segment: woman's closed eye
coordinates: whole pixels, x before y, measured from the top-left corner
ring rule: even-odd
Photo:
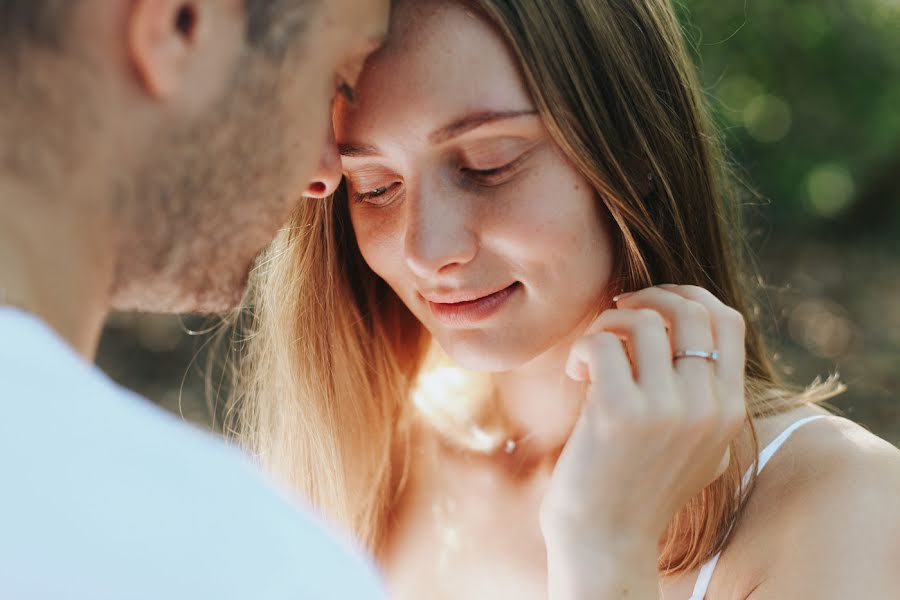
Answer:
[[[479,169],[468,167],[463,167],[460,169],[461,173],[475,181],[487,185],[496,185],[503,182],[515,169],[521,163],[522,157],[504,165],[497,167],[485,169]]]
[[[460,173],[472,182],[486,186],[499,185],[509,180],[517,173],[518,169],[531,154],[534,147],[533,143],[527,140],[512,138],[502,138],[486,144],[476,144],[464,150],[460,160]]]
[[[477,140],[444,157],[442,168],[457,174],[459,186],[471,189],[500,186],[512,180],[522,169],[525,163],[539,145],[535,140],[505,137],[491,140]],[[373,205],[379,207],[387,206],[392,203],[404,187],[403,180],[392,171],[376,165],[368,165],[363,167],[353,169],[346,175],[351,197],[356,203]]]
[[[357,203],[366,203],[378,206],[387,204],[401,186],[402,180],[398,175],[391,170],[378,165],[365,165],[345,172],[345,179],[350,199]]]
[[[352,195],[353,199],[358,203],[366,202],[378,206],[387,204],[400,185],[400,182],[393,182],[372,189],[368,191],[355,190]]]
[[[486,168],[476,168],[464,166],[459,167],[459,172],[470,182],[482,186],[493,186],[500,185],[511,179],[516,173],[518,168],[527,156],[523,155],[511,161],[498,167]],[[366,190],[364,186],[350,185],[353,190],[352,197],[357,203],[366,203],[378,206],[384,206],[390,203],[394,196],[401,186],[400,182],[393,182],[372,187]]]
[[[501,166],[485,169],[479,169],[462,166],[459,170],[467,179],[479,185],[488,186],[499,185],[506,182],[514,173],[525,157],[525,155]],[[366,202],[370,204],[381,206],[388,204],[393,196],[400,186],[400,182],[394,182],[379,186],[366,191],[356,188],[352,195],[354,200],[359,203]]]

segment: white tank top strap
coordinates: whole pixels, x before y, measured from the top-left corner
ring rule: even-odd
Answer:
[[[718,562],[721,556],[721,551],[701,567],[693,592],[689,600],[704,600],[710,582]]]
[[[757,477],[769,461],[788,439],[801,427],[813,421],[828,417],[829,415],[815,415],[798,420],[793,423],[787,428],[760,452],[756,467]],[[752,476],[753,468],[751,465],[744,474],[742,479],[741,490],[746,489],[750,482]]]
[[[795,421],[780,434],[760,452],[756,467],[756,474],[759,475],[768,462],[790,437],[801,427],[811,422],[830,416],[831,415],[816,415]],[[721,556],[721,551],[701,567],[693,592],[689,600],[704,600],[714,572]],[[752,477],[753,465],[745,473],[742,480],[741,490],[746,489]]]

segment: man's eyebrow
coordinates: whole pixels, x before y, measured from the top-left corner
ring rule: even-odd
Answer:
[[[523,111],[496,111],[480,112],[468,115],[457,120],[435,131],[428,136],[429,141],[433,144],[437,144],[444,143],[477,128],[487,124],[499,121],[513,119],[525,116],[533,116],[539,114],[534,110],[525,110]]]

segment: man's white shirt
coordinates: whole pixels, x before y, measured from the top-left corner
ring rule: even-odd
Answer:
[[[95,367],[79,357],[41,321],[15,309],[0,307],[0,600],[74,599],[78,600],[279,599],[382,599],[381,587],[373,566],[328,532],[327,528],[276,491],[242,454],[211,435],[194,428],[113,383]]]

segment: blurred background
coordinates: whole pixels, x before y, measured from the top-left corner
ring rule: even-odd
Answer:
[[[738,172],[758,191],[745,205],[746,234],[758,264],[760,316],[772,343],[773,355],[786,378],[800,386],[836,371],[850,388],[833,406],[879,435],[900,446],[900,0],[756,0],[750,1],[684,0],[675,3]],[[114,379],[201,426],[213,427],[204,392],[204,346],[210,337],[198,332],[215,323],[203,318],[115,315],[104,333],[98,362]]]

